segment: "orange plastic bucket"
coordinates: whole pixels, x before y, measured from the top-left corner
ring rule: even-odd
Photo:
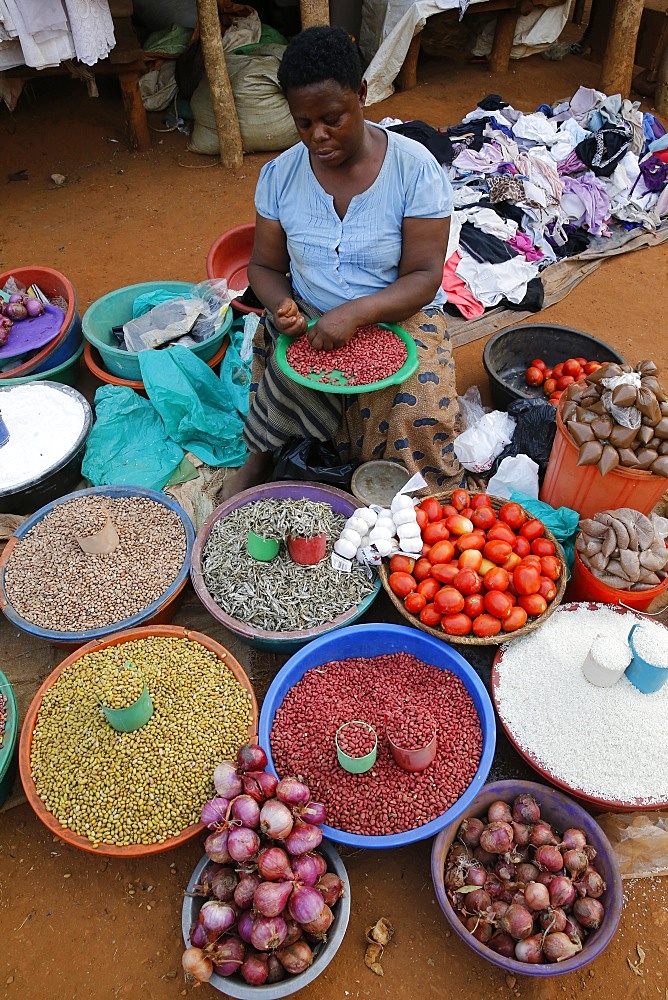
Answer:
[[[543,485],[540,494],[540,499],[555,508],[565,506],[575,510],[584,518],[589,518],[602,511],[629,507],[648,515],[668,488],[668,480],[644,470],[616,469],[602,477],[597,466],[577,466],[578,449],[561,420],[561,404],[556,413],[557,429]]]
[[[572,574],[566,592],[566,601],[573,602],[592,602],[609,604],[613,605],[622,604],[641,612],[646,610],[655,598],[668,589],[668,577],[659,585],[649,590],[639,591],[617,590],[606,585],[595,576],[582,562],[578,552],[576,551]]]

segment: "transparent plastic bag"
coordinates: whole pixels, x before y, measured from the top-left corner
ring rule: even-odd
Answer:
[[[483,407],[479,387],[475,385],[468,388],[463,396],[458,396],[457,399],[459,405],[462,427],[464,431],[475,425],[488,411]]]
[[[512,439],[516,421],[505,412],[497,410],[483,415],[454,440],[454,451],[461,464],[469,471],[481,473],[490,469],[495,459]]]
[[[174,295],[159,289],[135,300],[133,308],[134,319],[123,325],[124,344],[128,351],[134,353],[177,343],[183,346],[190,346],[207,340],[221,330],[231,301],[230,293],[225,279],[211,279],[194,286],[190,293]]]
[[[645,813],[641,811],[629,813],[618,814],[608,813],[597,817],[597,821],[604,831],[610,841],[618,861],[623,878],[651,877],[668,874],[668,812],[654,811]]]

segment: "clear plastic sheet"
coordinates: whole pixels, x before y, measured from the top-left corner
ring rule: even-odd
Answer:
[[[605,832],[613,847],[623,878],[655,877],[661,875],[668,875],[668,811],[657,811],[637,812],[616,814],[608,813],[597,817],[597,821]]]

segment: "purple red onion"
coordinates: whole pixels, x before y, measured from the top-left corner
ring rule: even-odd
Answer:
[[[543,952],[542,948],[543,934],[535,934],[518,941],[515,946],[515,957],[520,961],[532,964],[540,964],[543,960]]]
[[[511,849],[513,842],[513,829],[509,822],[503,821],[491,821],[483,830],[480,837],[480,847],[484,850],[492,854],[506,854]]]
[[[534,859],[536,864],[541,868],[553,873],[561,872],[563,869],[563,859],[561,854],[557,847],[549,845],[542,845],[536,850]]]
[[[229,800],[234,798],[243,792],[243,787],[242,782],[236,771],[235,763],[228,761],[224,761],[217,765],[213,774],[213,780],[214,786],[218,795]]]
[[[278,916],[285,909],[292,892],[292,884],[288,882],[261,882],[254,892],[253,907],[258,913],[267,918]]]
[[[536,882],[529,882],[524,889],[524,897],[526,905],[530,910],[540,911],[548,908],[550,904],[550,892],[546,886]]]
[[[512,812],[510,806],[505,802],[501,800],[497,800],[490,805],[487,812],[488,823],[497,822],[504,822],[510,824],[512,821]]]
[[[244,910],[240,916],[237,923],[237,932],[242,940],[247,944],[251,944],[251,936],[253,924],[255,919],[251,909],[247,910]]]
[[[219,976],[227,977],[237,972],[244,960],[246,949],[244,944],[239,938],[232,936],[227,936],[212,946],[209,955],[214,964],[214,970]]]
[[[268,967],[268,975],[265,983],[269,984],[278,982],[284,979],[286,974],[284,968],[274,954],[270,954],[267,961]]]
[[[246,794],[242,794],[234,799],[231,806],[230,814],[233,819],[237,821],[243,826],[252,829],[256,828],[259,824],[260,820],[260,808],[256,800]]]
[[[540,818],[540,810],[536,800],[530,793],[522,793],[515,798],[512,808],[512,819],[517,823],[528,825],[536,824]]]
[[[251,908],[253,901],[255,891],[262,880],[259,874],[253,873],[249,873],[240,880],[234,891],[234,903],[238,906],[240,910],[247,910]]]
[[[268,759],[266,753],[259,745],[253,744],[246,744],[237,751],[237,759],[240,771],[244,772],[253,771],[263,771],[266,767],[268,763]]]
[[[304,925],[315,919],[319,915],[322,910],[323,904],[323,898],[319,891],[314,887],[302,886],[294,889],[288,903],[288,909],[291,917],[300,924]]]
[[[237,911],[234,905],[216,900],[208,900],[202,905],[198,918],[204,929],[209,941],[213,942],[232,927],[237,919]]]
[[[284,840],[291,834],[294,824],[292,815],[287,805],[277,799],[270,799],[264,803],[260,812],[260,830],[265,836],[275,840]]]
[[[554,932],[546,934],[543,943],[543,952],[550,962],[560,962],[570,958],[582,950],[582,944],[573,943],[564,932]]]
[[[479,846],[480,837],[485,825],[481,820],[472,817],[464,820],[460,825],[457,836],[464,845],[473,849]]]
[[[276,956],[288,973],[295,975],[302,973],[313,963],[313,952],[307,943],[300,939],[295,943],[276,952]]]
[[[573,905],[573,914],[576,920],[586,929],[597,929],[603,919],[605,911],[603,906],[597,899],[588,897],[578,897]]]
[[[317,826],[326,822],[326,808],[324,804],[319,802],[311,801],[303,808],[299,812],[300,818],[304,821]]]
[[[277,915],[270,917],[259,916],[254,922],[251,934],[251,944],[259,951],[273,951],[280,947],[284,942],[287,932],[286,921],[281,917]]]
[[[213,861],[220,864],[227,864],[232,858],[228,848],[228,843],[229,835],[227,830],[219,830],[209,835],[206,839],[204,845],[204,849],[208,857]]]
[[[205,803],[202,809],[200,818],[202,823],[210,829],[217,829],[225,823],[227,812],[230,804],[228,799],[220,797],[215,797]]]
[[[311,795],[308,786],[304,783],[293,777],[289,777],[281,780],[278,784],[276,790],[276,797],[281,801],[291,806],[304,806],[310,801]]]
[[[290,855],[298,855],[308,853],[318,847],[322,840],[323,834],[320,828],[296,818],[291,832],[284,842],[287,850]]]
[[[303,885],[314,886],[318,881],[318,867],[314,859],[309,854],[303,854],[292,858],[291,865],[295,880]]]
[[[317,883],[315,887],[321,894],[325,903],[331,908],[343,895],[344,891],[344,882],[334,873],[326,873]]]
[[[234,870],[230,868],[221,868],[214,876],[212,880],[212,894],[215,899],[224,902],[228,902],[232,901],[234,897],[234,893],[239,881],[238,876]]]
[[[591,897],[597,899],[602,896],[606,889],[606,884],[600,874],[593,867],[588,867],[578,880],[574,883],[575,889],[579,895]]]
[[[553,907],[570,907],[574,901],[577,895],[575,887],[570,879],[564,876],[557,875],[550,884],[549,891],[550,905]]]
[[[230,830],[228,835],[227,848],[231,857],[236,861],[240,863],[247,862],[257,854],[260,847],[260,839],[257,833],[253,830],[248,829],[244,827],[235,827]]]
[[[533,929],[533,917],[529,910],[524,906],[512,903],[498,921],[500,929],[507,933],[516,940],[520,940],[530,936]]]
[[[268,956],[260,952],[252,951],[247,954],[245,959],[239,970],[242,977],[249,985],[262,985],[266,982],[269,973],[268,962]]]
[[[290,860],[287,854],[282,848],[276,847],[272,847],[261,850],[258,856],[258,870],[263,879],[267,881],[294,880],[294,874],[290,864]]]
[[[202,924],[197,921],[191,926],[189,935],[190,945],[197,948],[205,948],[209,943],[205,930]]]

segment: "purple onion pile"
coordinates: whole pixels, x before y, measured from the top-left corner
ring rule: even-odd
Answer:
[[[13,293],[7,302],[0,300],[0,348],[6,344],[14,322],[35,318],[43,314],[45,310],[41,301],[37,298],[20,293]]]
[[[206,898],[190,931],[190,946],[183,955],[183,970],[201,983],[209,980],[213,972],[226,978],[238,972],[249,985],[261,985],[302,973],[313,963],[313,947],[327,940],[327,932],[334,919],[333,908],[344,892],[344,884],[336,874],[327,871],[327,860],[316,850],[323,838],[319,825],[325,821],[325,806],[312,800],[307,785],[295,778],[278,779],[264,770],[268,758],[260,746],[248,744],[237,752],[237,763],[226,761],[215,767],[214,780],[217,796],[206,803],[202,810],[202,822],[212,830],[203,845],[211,863],[204,868],[194,894]]]
[[[567,829],[561,834],[540,817],[540,806],[531,794],[520,794],[511,804],[498,800],[490,805],[485,819],[467,818],[460,825],[456,839],[447,856],[444,875],[447,896],[458,918],[477,940],[502,956],[533,964],[565,961],[581,951],[587,935],[602,924],[605,911],[599,899],[606,890],[605,882],[592,863],[597,851],[588,844],[585,832],[578,828]]]

